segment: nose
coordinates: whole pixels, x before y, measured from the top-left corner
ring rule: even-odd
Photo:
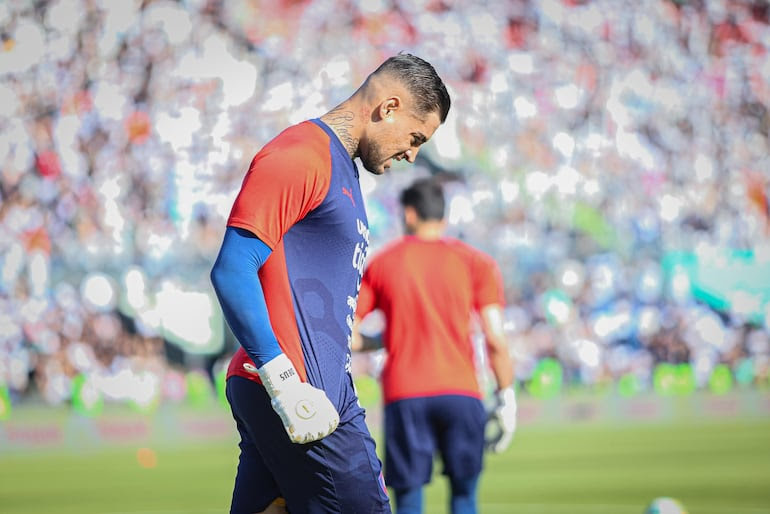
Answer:
[[[408,162],[410,163],[414,163],[418,152],[419,152],[419,148],[413,148],[405,152],[405,156]]]

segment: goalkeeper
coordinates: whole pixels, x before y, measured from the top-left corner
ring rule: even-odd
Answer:
[[[353,343],[354,350],[365,350],[377,347],[378,339],[361,335],[359,324],[372,310],[381,310],[386,324],[381,339],[387,354],[381,376],[384,400],[385,482],[394,492],[398,514],[422,513],[423,509],[423,486],[431,480],[433,456],[438,452],[443,462],[443,472],[449,477],[451,513],[456,514],[475,513],[477,509],[476,490],[482,467],[485,446],[493,452],[502,452],[512,440],[516,423],[516,401],[513,387],[513,366],[503,331],[503,301],[502,282],[498,267],[491,257],[458,240],[443,236],[445,203],[442,186],[433,179],[420,179],[403,191],[400,198],[406,235],[390,244],[371,258],[365,271],[359,297]],[[472,316],[476,312],[486,340],[489,362],[498,385],[494,409],[487,415],[478,382],[472,340]],[[485,425],[488,421],[497,427],[496,435],[485,442]]]
[[[430,64],[410,54],[400,54],[386,60],[353,95],[326,115],[289,127],[261,149],[254,158],[231,210],[220,251],[210,276],[229,326],[241,345],[229,363],[226,392],[240,437],[240,454],[230,513],[282,512],[301,513],[390,513],[390,507],[378,457],[352,385],[350,351],[355,305],[368,246],[368,226],[355,158],[371,173],[382,175],[395,159],[413,162],[420,148],[446,118],[451,103],[446,88]]]

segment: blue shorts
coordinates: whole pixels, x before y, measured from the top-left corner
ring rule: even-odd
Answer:
[[[443,461],[443,473],[453,480],[468,479],[481,473],[483,463],[484,441],[484,430],[486,415],[482,402],[476,398],[458,395],[441,395],[443,396],[413,398],[396,401],[385,406],[385,474],[386,484],[397,489],[415,488],[430,482],[434,456],[438,451]]]
[[[307,444],[295,444],[290,441],[280,419],[271,406],[270,399],[262,385],[241,377],[235,376],[227,380],[226,392],[240,436],[240,454],[231,507],[231,514],[249,514],[262,511],[278,496],[286,499],[286,507],[291,514],[310,513],[364,513],[378,514],[391,512],[381,470],[381,464],[375,452],[375,444],[365,423],[363,411],[344,422],[330,435],[319,441]]]

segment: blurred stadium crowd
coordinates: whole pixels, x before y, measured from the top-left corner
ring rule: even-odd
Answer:
[[[532,384],[543,362],[556,363],[562,384],[598,387],[623,383],[627,393],[657,387],[655,372],[662,365],[686,365],[689,388],[724,390],[726,385],[768,386],[770,362],[770,7],[765,0],[538,1],[368,0],[155,1],[19,0],[0,3],[0,382],[14,402],[38,397],[52,404],[71,402],[75,384],[108,400],[144,403],[184,397],[185,372],[203,367],[214,376],[234,347],[211,294],[208,276],[233,198],[254,151],[287,125],[322,114],[351,92],[379,61],[403,49],[431,61],[452,90],[453,110],[413,170],[396,167],[387,178],[363,177],[374,250],[401,232],[396,192],[419,175],[436,174],[447,179],[451,233],[487,250],[500,261],[506,284],[508,327],[521,385]]]

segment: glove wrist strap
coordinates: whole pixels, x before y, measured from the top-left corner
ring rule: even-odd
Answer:
[[[269,395],[272,397],[291,385],[301,383],[299,374],[290,360],[283,352],[260,367],[257,371]]]
[[[501,405],[505,405],[511,408],[516,409],[516,396],[515,389],[511,386],[497,391],[496,395],[498,400]]]

